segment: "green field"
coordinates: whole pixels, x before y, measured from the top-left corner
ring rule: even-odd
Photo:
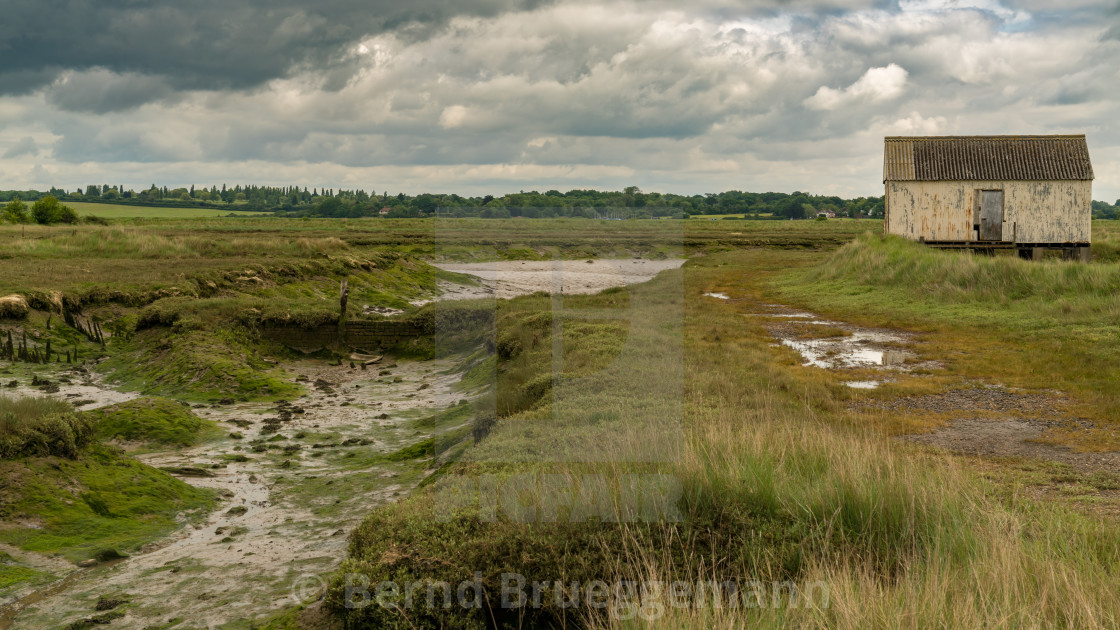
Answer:
[[[186,219],[222,217],[232,213],[239,216],[247,216],[257,215],[261,213],[234,210],[203,208],[185,208],[159,207],[119,204],[110,204],[82,202],[63,202],[73,208],[81,216],[95,216],[108,219],[143,218],[165,218]]]

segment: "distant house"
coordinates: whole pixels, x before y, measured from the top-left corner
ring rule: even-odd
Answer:
[[[817,212],[817,218],[827,218],[831,219],[836,218],[836,213],[831,210],[823,210]]]
[[[980,249],[1017,248],[1021,257],[1038,257],[1044,249],[1062,249],[1067,257],[1088,260],[1091,237],[1091,208],[1093,171],[1084,135],[1054,135],[1050,136],[886,137],[884,150],[885,222],[886,232],[940,247],[956,247]]]
[[[379,215],[382,216],[386,215],[390,213],[391,209],[390,207],[384,207],[379,211]]]

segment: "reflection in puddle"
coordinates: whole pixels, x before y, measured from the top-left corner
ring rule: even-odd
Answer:
[[[711,297],[723,300],[727,300],[730,299],[729,296],[723,293],[713,292],[708,292],[703,294],[704,296]]]
[[[850,388],[859,389],[875,389],[879,387],[880,383],[879,381],[845,381],[843,384]]]
[[[870,366],[893,366],[902,364],[912,355],[904,351],[876,349],[870,345],[903,341],[901,337],[879,332],[855,331],[850,336],[810,340],[781,339],[782,344],[792,348],[800,353],[806,361],[804,365],[830,369]]]

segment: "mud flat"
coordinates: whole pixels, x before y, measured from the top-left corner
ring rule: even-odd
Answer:
[[[209,627],[252,618],[316,597],[344,554],[348,531],[371,510],[406,494],[426,475],[424,461],[391,461],[377,457],[426,439],[430,434],[416,428],[416,420],[460,403],[466,396],[455,389],[460,379],[446,360],[370,366],[367,371],[309,361],[284,366],[309,389],[306,395],[289,402],[218,405],[194,408],[196,414],[214,420],[230,432],[228,438],[176,452],[139,456],[147,464],[174,472],[193,485],[213,489],[223,500],[204,522],[191,524],[120,563],[82,570],[61,589],[46,587],[15,604],[14,628],[57,628],[93,616],[99,596],[127,599],[126,615],[112,621],[112,628]]]
[[[135,399],[141,395],[134,392],[119,391],[106,384],[103,377],[95,371],[82,366],[60,366],[56,364],[48,364],[44,366],[37,365],[33,366],[14,365],[0,374],[1,394],[14,397],[35,397],[47,395],[69,402],[79,410],[86,411]],[[32,374],[39,377],[44,384],[37,386],[33,385]]]
[[[471,275],[482,281],[475,287],[441,282],[442,299],[465,299],[485,297],[509,298],[541,291],[548,293],[585,294],[595,293],[605,289],[648,281],[662,271],[680,268],[685,261],[681,259],[650,260],[644,259],[596,259],[592,260],[534,261],[508,261],[473,263],[439,263],[434,265],[443,270]]]

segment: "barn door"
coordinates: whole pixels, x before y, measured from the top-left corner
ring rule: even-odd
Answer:
[[[982,190],[981,195],[980,230],[979,239],[985,241],[1003,241],[1002,231],[1003,221],[1003,190]]]

